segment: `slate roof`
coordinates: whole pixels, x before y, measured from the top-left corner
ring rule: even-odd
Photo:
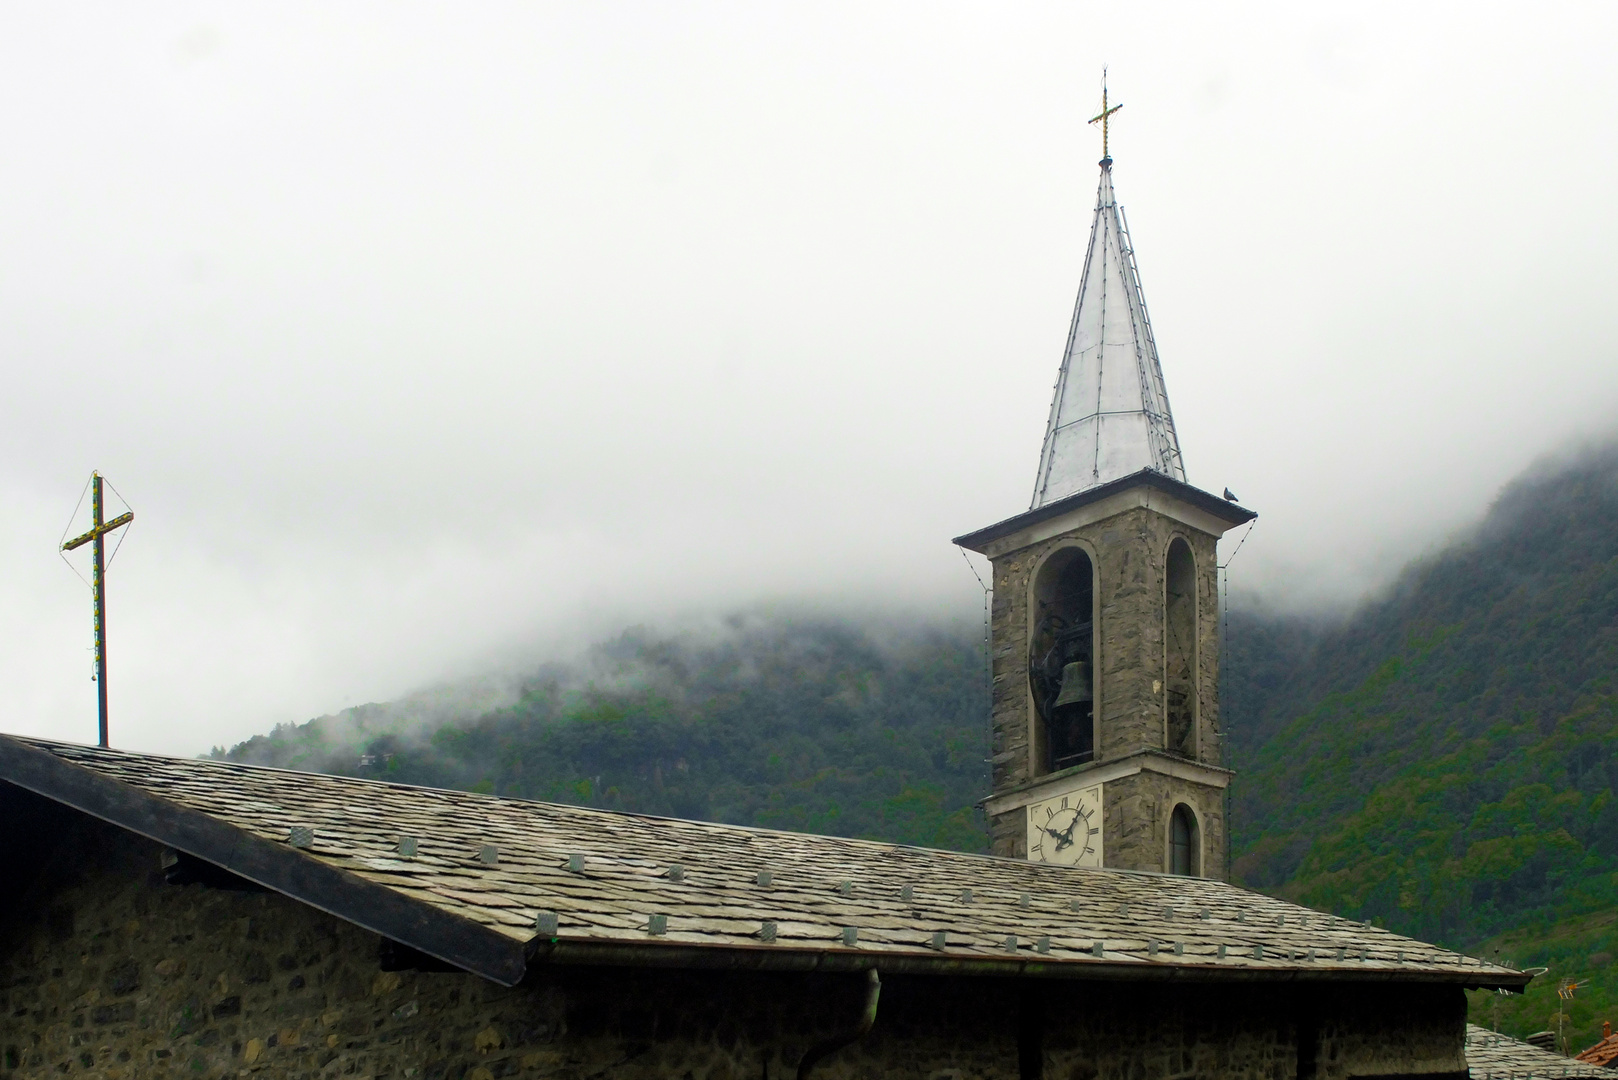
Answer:
[[[1476,1025],[1468,1024],[1466,1030],[1466,1057],[1471,1080],[1532,1080],[1538,1078],[1611,1077],[1611,1073],[1575,1058],[1568,1058],[1517,1039],[1492,1032]]]
[[[1394,980],[1522,988],[1527,974],[1211,880],[1121,871],[1069,868],[875,842],[670,819],[207,760],[190,760],[0,735],[0,778],[143,835],[448,962],[508,985],[520,980],[529,963],[570,962],[831,970],[901,971],[1129,979]]]

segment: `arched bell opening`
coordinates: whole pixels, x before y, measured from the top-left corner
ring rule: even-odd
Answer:
[[[1170,822],[1169,873],[1185,876],[1200,876],[1200,829],[1194,813],[1185,803],[1175,806]]]
[[[1195,563],[1189,546],[1183,538],[1176,537],[1169,546],[1166,559],[1165,643],[1166,647],[1164,688],[1165,704],[1165,738],[1167,750],[1192,758],[1196,758],[1196,626]]]
[[[1037,719],[1033,742],[1037,771],[1051,772],[1087,762],[1094,758],[1095,675],[1094,652],[1094,566],[1088,554],[1078,547],[1058,549],[1040,568],[1033,587],[1033,630],[1030,640],[1030,682]]]

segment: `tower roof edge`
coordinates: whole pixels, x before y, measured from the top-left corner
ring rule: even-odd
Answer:
[[[1258,516],[1256,512],[1153,469],[1147,468],[1041,505],[983,528],[954,538],[953,543],[968,550],[983,553],[996,541],[1033,526],[1139,487],[1153,488],[1184,502],[1232,528],[1253,520]]]

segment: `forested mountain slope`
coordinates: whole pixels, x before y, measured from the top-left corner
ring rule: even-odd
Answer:
[[[1475,534],[1407,570],[1388,596],[1365,606],[1344,624],[1322,631],[1298,663],[1244,716],[1236,701],[1229,719],[1237,768],[1238,875],[1248,882],[1431,937],[1484,936],[1542,908],[1565,908],[1571,890],[1588,892],[1591,904],[1613,899],[1611,878],[1584,880],[1597,865],[1618,872],[1618,807],[1611,795],[1618,769],[1618,452],[1610,448],[1508,486]]]
[[[986,792],[986,678],[980,628],[859,624],[818,617],[738,616],[720,627],[662,635],[639,629],[592,650],[577,664],[552,666],[528,682],[516,704],[451,723],[418,725],[407,710],[373,705],[255,738],[227,752],[231,759],[658,814],[890,840],[969,851],[984,850],[987,841],[974,802]]]
[[[1600,1025],[1595,1013],[1613,1003],[1611,911],[1618,902],[1618,490],[1618,448],[1608,446],[1541,469],[1507,487],[1475,533],[1406,570],[1394,588],[1340,624],[1288,635],[1259,620],[1233,618],[1229,723],[1238,781],[1234,787],[1235,874],[1240,881],[1318,907],[1451,945],[1496,948],[1522,963],[1551,965],[1550,977],[1592,977],[1591,987],[1575,993],[1573,1017],[1586,1036]],[[1507,1019],[1530,1030],[1546,1026],[1556,998],[1543,988],[1501,1006]],[[1294,656],[1278,656],[1276,637],[1290,641]]]

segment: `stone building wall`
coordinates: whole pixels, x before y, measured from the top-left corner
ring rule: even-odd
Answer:
[[[1261,1077],[1267,1080],[1346,1080],[1350,1077],[1408,1077],[1414,1074],[1465,1080],[1464,1031],[1465,1001],[1460,988],[1275,986],[1150,988],[1116,983],[1045,989],[1033,1002],[1048,1022],[1042,1044],[1043,1076],[1049,1080],[1147,1080],[1154,1078]],[[1048,1023],[1054,1013],[1067,1021]]]
[[[1106,862],[1109,867],[1162,871],[1170,817],[1176,805],[1183,802],[1193,807],[1201,831],[1198,875],[1221,880],[1228,879],[1225,809],[1222,792],[1200,785],[1177,781],[1157,773],[1144,773],[1107,784],[1102,811]],[[1026,809],[1020,808],[992,816],[988,822],[991,853],[1002,857],[1027,858]]]
[[[158,845],[60,811],[49,826],[63,838],[33,884],[0,915],[0,1078],[266,1078],[388,1077],[427,1080],[494,1080],[501,1077],[753,1078],[789,1076],[808,1045],[854,1023],[863,1003],[864,981],[856,975],[732,974],[613,968],[554,968],[510,990],[463,972],[382,971],[377,936],[275,893],[164,883]],[[885,987],[880,1037],[829,1060],[815,1074],[829,1079],[867,1074],[874,1063],[902,1056],[921,1075],[1016,1076],[1015,1018],[964,993],[926,994],[935,985],[890,978]]]
[[[1011,811],[989,815],[987,823],[989,838],[989,849],[992,854],[1001,857],[1021,859],[1028,857],[1027,842],[1027,808],[1020,808]]]
[[[1164,664],[1165,553],[1171,540],[1179,535],[1189,542],[1197,565],[1198,761],[1221,765],[1222,749],[1218,731],[1219,628],[1216,538],[1148,509],[1135,508],[995,559],[991,636],[994,662],[995,790],[1016,786],[1035,777],[1030,749],[1032,708],[1028,679],[1028,644],[1031,577],[1050,553],[1076,541],[1090,553],[1096,567],[1099,617],[1097,689],[1100,710],[1097,760],[1110,760],[1147,747],[1164,747],[1164,703],[1160,685]]]
[[[1200,844],[1201,864],[1197,869],[1198,876],[1223,880],[1227,877],[1224,803],[1221,791],[1187,783],[1150,771],[1109,785],[1110,792],[1104,800],[1103,824],[1108,866],[1156,871],[1167,870],[1162,861],[1166,852],[1170,816],[1177,804],[1184,803],[1192,808],[1201,831]]]
[[[993,664],[993,789],[997,794],[1037,778],[1028,661],[1031,583],[1035,573],[1053,551],[1076,542],[1088,551],[1096,567],[1098,619],[1096,689],[1099,713],[1096,764],[1165,745],[1165,558],[1170,541],[1178,535],[1189,543],[1196,563],[1197,761],[1218,766],[1224,758],[1218,704],[1219,614],[1217,584],[1217,538],[1152,510],[1136,507],[995,559],[991,636]],[[1207,876],[1224,876],[1223,798],[1199,785],[1142,778],[1108,784],[1103,842],[1108,866],[1161,870],[1163,844],[1156,841],[1158,817],[1136,818],[1131,811],[1140,807],[1165,820],[1173,805],[1159,809],[1168,787],[1177,786],[1201,811]],[[1023,858],[1026,830],[1021,809],[990,822],[991,851]]]
[[[376,936],[274,893],[164,883],[157,846],[61,809],[33,807],[19,820],[15,790],[0,802],[9,826],[22,825],[51,841],[0,899],[0,1078],[85,1077],[300,1078],[374,1077],[467,1080],[524,1077],[725,1080],[790,1077],[808,1045],[853,1023],[863,1000],[858,976],[664,971],[629,968],[539,969],[520,987],[505,989],[468,974],[381,970]],[[1288,987],[888,977],[874,1031],[816,1068],[816,1080],[877,1076],[941,1080],[1011,1080],[1022,1075],[1021,1059],[1052,1080],[1123,1080],[1199,1076],[1268,1080],[1457,1070],[1463,1031],[1461,990],[1443,987],[1404,992],[1385,986],[1343,990],[1331,1004]]]

